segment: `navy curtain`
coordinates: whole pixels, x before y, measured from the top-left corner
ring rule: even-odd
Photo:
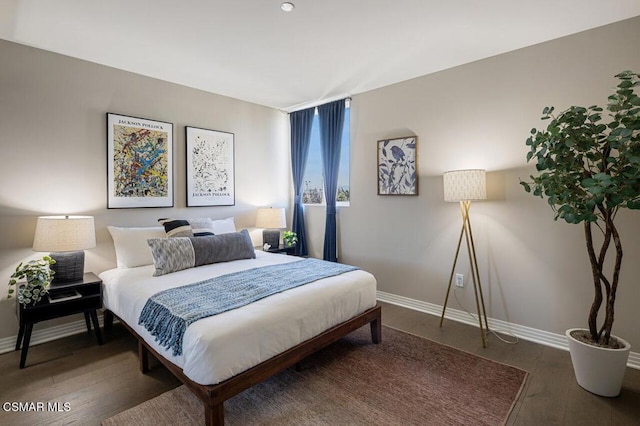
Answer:
[[[345,99],[318,106],[318,112],[319,118],[321,151],[323,164],[325,196],[326,202],[325,237],[324,240],[323,259],[334,262],[337,261],[336,205],[337,185],[341,147],[341,143],[344,121]]]
[[[304,218],[303,199],[303,182],[309,149],[312,125],[315,107],[303,110],[294,112],[290,114],[291,137],[291,160],[294,189],[294,203],[293,210],[292,231],[296,233],[298,241],[295,249],[295,253],[300,256],[307,256],[308,252],[306,240],[306,231]]]

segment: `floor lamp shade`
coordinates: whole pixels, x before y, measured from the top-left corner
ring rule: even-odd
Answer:
[[[486,174],[485,170],[477,169],[470,169],[466,170],[458,170],[445,172],[443,175],[444,193],[444,200],[447,202],[454,202],[474,200],[482,200],[486,199]]]
[[[268,244],[270,247],[275,248],[279,247],[280,237],[280,232],[278,228],[286,228],[285,208],[261,208],[257,210],[256,227],[259,228],[264,228],[263,235],[263,244]]]
[[[94,218],[90,216],[43,216],[38,218],[34,237],[33,250],[42,252],[51,251],[51,257],[57,262],[50,267],[55,272],[53,280],[54,283],[77,281],[82,279],[84,272],[84,254],[83,250],[96,247]]]

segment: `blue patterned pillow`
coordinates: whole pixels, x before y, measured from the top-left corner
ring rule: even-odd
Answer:
[[[195,265],[195,253],[193,246],[189,237],[177,237],[173,238],[151,239],[147,241],[152,253],[155,268],[154,276],[158,276],[194,267]]]
[[[164,227],[167,238],[184,237],[197,237],[201,236],[214,235],[212,220],[207,218],[182,220],[178,219],[161,218],[157,221]]]
[[[157,221],[164,227],[166,234],[168,238],[183,237],[193,237],[194,235],[191,226],[187,220],[180,220],[163,218]]]

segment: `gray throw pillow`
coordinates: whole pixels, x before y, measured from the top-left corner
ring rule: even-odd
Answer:
[[[191,238],[191,242],[194,248],[195,254],[195,266],[230,261],[234,260],[255,258],[255,251],[248,231],[245,229],[239,232]]]

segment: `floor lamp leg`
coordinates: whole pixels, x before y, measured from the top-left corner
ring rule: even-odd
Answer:
[[[469,201],[461,203],[462,214],[466,232],[465,233],[468,254],[474,291],[477,312],[482,343],[483,347],[486,347],[485,333],[480,308],[478,294],[478,282],[477,277],[479,277],[477,273],[477,263],[475,255],[475,250],[472,250],[473,247],[470,239],[471,229],[469,217]]]
[[[460,249],[463,235],[465,230],[464,224],[463,224],[458,241],[456,252],[453,264],[451,271],[450,278],[447,290],[440,322],[440,327],[442,327],[449,296],[452,283],[456,265]]]
[[[471,271],[472,280],[474,287],[474,292],[481,336],[483,347],[486,347],[485,329],[488,331],[488,324],[478,269],[474,240],[473,239],[469,215],[470,201],[461,201],[460,206],[463,222],[459,238],[446,295],[440,322],[440,327],[442,327],[451,287],[459,254],[461,244],[463,235],[465,236]]]

